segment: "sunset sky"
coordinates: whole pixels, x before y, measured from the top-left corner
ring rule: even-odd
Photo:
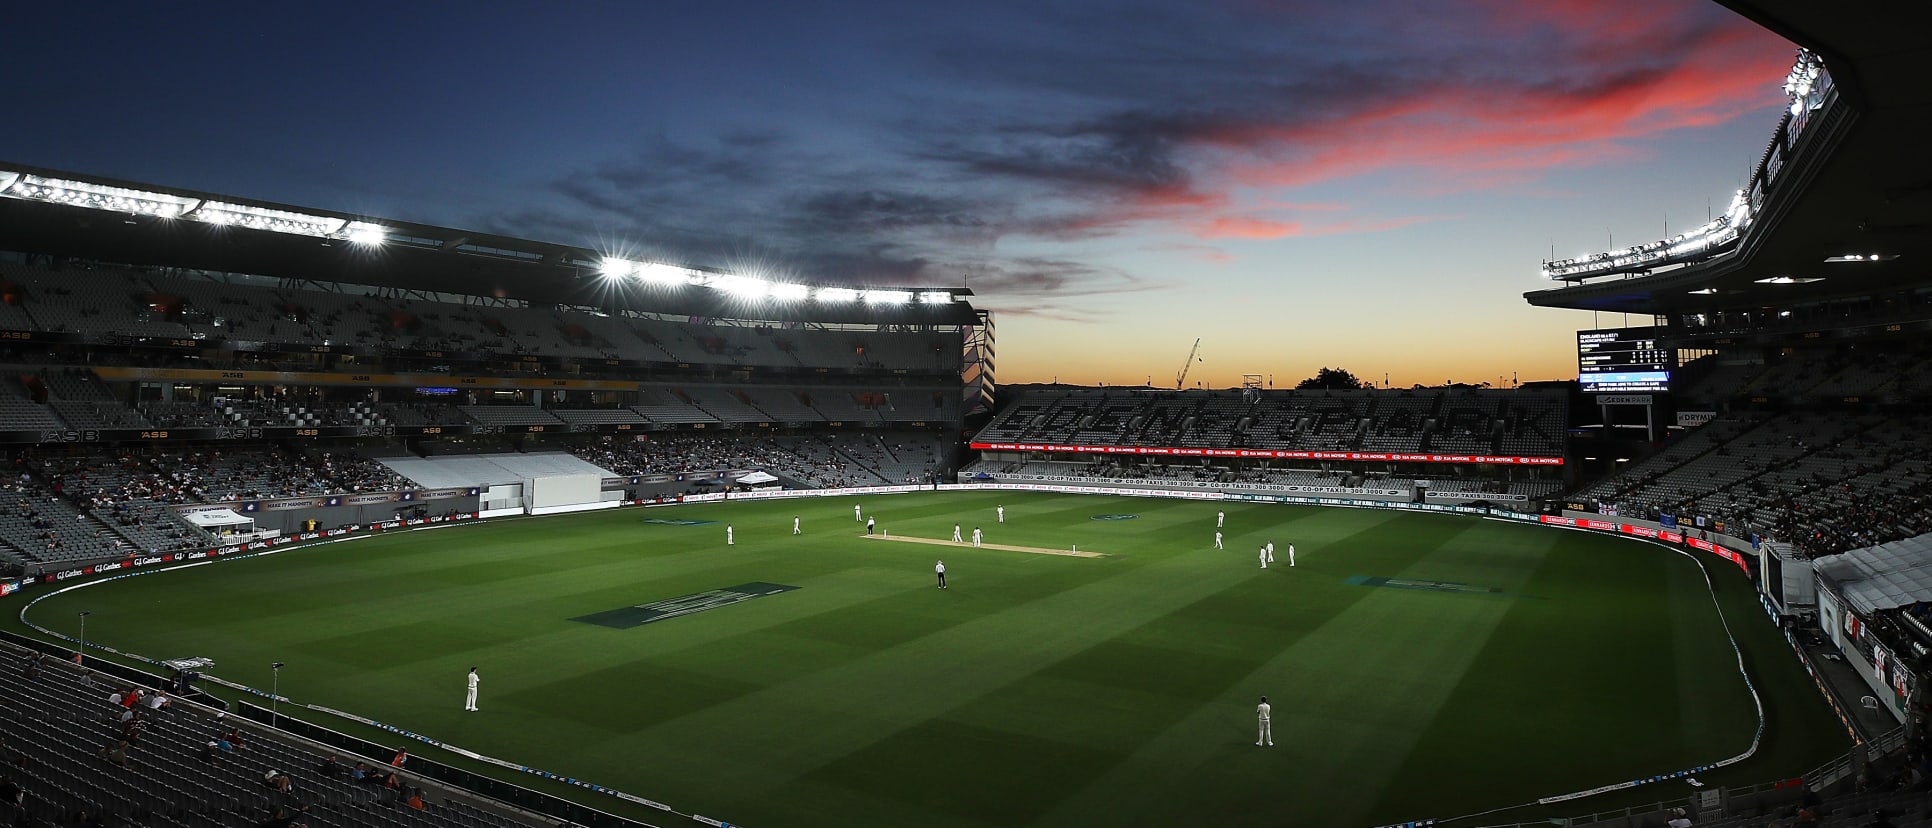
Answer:
[[[1662,0],[1300,3],[1233,0],[923,3],[840,3],[32,4],[9,11],[9,44],[0,61],[11,83],[0,160],[829,282],[970,287],[997,315],[1000,380],[1170,384],[1197,336],[1204,356],[1189,379],[1226,387],[1255,372],[1289,385],[1327,364],[1396,384],[1574,378],[1574,330],[1623,325],[1623,318],[1529,308],[1520,294],[1541,286],[1540,261],[1647,241],[1700,224],[1742,185],[1774,128],[1794,47],[1710,1]]]

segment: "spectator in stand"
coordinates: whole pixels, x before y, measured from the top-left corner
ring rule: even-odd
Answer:
[[[128,760],[129,741],[123,738],[110,745],[102,747],[97,751],[97,755],[103,760],[114,765],[126,767]]]

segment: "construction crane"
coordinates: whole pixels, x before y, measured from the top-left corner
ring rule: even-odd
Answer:
[[[1201,339],[1197,337],[1186,360],[1177,375],[1176,388],[1184,389],[1185,380],[1193,364],[1204,360],[1199,355]]]

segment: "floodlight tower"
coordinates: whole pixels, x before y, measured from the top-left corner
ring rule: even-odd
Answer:
[[[1264,387],[1263,375],[1258,373],[1243,374],[1242,381],[1242,398],[1244,403],[1253,404],[1261,398]]]

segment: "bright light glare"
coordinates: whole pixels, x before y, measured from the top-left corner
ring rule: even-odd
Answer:
[[[906,304],[913,301],[913,295],[912,291],[896,290],[868,290],[863,292],[863,300],[868,304]]]
[[[626,260],[615,258],[604,258],[599,265],[600,271],[605,278],[616,279],[632,275],[636,272],[637,264]]]
[[[772,298],[782,301],[802,301],[808,297],[811,289],[807,285],[791,283],[775,283],[771,285],[770,294]]]
[[[1545,278],[1585,277],[1627,270],[1652,268],[1708,255],[1716,249],[1730,245],[1739,239],[1742,229],[1751,222],[1752,209],[1744,191],[1736,192],[1726,213],[1686,233],[1662,240],[1619,250],[1578,256],[1571,259],[1548,262],[1542,267]]]
[[[210,200],[203,203],[189,216],[205,222],[319,237],[336,237],[349,222],[343,219]]]
[[[762,279],[732,274],[721,274],[712,278],[708,284],[713,287],[742,298],[751,299],[761,299],[769,294],[772,286],[770,282]]]
[[[371,246],[380,246],[386,242],[386,229],[380,225],[368,222],[353,221],[348,223],[344,231],[348,240],[356,244]]]
[[[925,291],[918,294],[918,301],[923,304],[948,304],[953,301],[953,297],[950,291]]]
[[[173,218],[195,208],[198,200],[169,194],[96,184],[89,182],[21,175],[8,186],[0,190],[13,197],[89,208]]]
[[[643,280],[663,284],[692,284],[699,274],[691,269],[660,263],[642,263],[635,266],[634,275]]]
[[[860,291],[851,288],[835,287],[822,287],[817,289],[814,297],[821,302],[849,302],[858,299],[860,295]]]

